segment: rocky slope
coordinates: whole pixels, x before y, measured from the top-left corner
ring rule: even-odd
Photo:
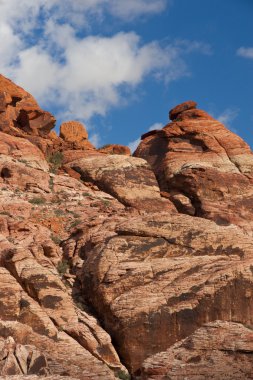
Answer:
[[[147,132],[132,158],[126,146],[110,145],[98,150],[89,142],[87,131],[81,123],[74,121],[62,123],[59,137],[53,130],[55,119],[51,114],[42,110],[31,95],[0,75],[0,378],[27,379],[129,379],[222,380],[253,379],[253,280],[252,193],[253,156],[247,144],[203,111],[197,110],[195,102],[186,102],[169,112],[172,122],[159,131]]]

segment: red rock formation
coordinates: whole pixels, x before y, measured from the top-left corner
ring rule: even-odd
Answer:
[[[169,118],[172,120],[174,120],[181,116],[179,116],[179,115],[186,111],[191,110],[195,110],[197,106],[197,103],[193,101],[188,101],[181,104],[180,104],[174,108],[169,112]]]
[[[70,142],[82,142],[83,140],[87,140],[88,136],[87,130],[85,128],[82,124],[82,123],[75,121],[64,122],[60,127],[60,137],[64,140]]]
[[[109,154],[116,154],[121,155],[119,154],[130,156],[131,154],[130,148],[126,146],[115,144],[107,144],[109,145],[105,145],[105,146],[98,149],[99,152]]]
[[[144,135],[141,143],[135,152],[135,156],[146,159],[154,170],[162,191],[168,192],[178,211],[214,220],[219,224],[236,224],[250,232],[253,228],[253,193],[252,189],[253,179],[253,155],[248,145],[239,137],[225,128],[222,124],[212,118],[203,111],[196,110],[194,102],[187,102],[177,107],[170,112],[173,122],[167,125],[161,130],[151,135]]]
[[[188,102],[175,108],[170,114],[173,121],[163,129],[145,134],[136,154],[146,159],[130,157],[126,148],[114,145],[99,151],[90,144],[83,126],[74,122],[61,127],[61,137],[51,130],[54,121],[51,115],[40,109],[31,95],[4,78],[0,78],[0,378],[14,374],[13,380],[36,380],[37,375],[49,380],[68,379],[92,380],[129,379],[127,367],[135,379],[182,379],[188,377],[194,380],[227,378],[233,380],[252,378],[253,283],[252,278],[253,248],[252,232],[252,153],[246,144],[203,111],[197,110],[195,102]]]
[[[55,120],[51,114],[42,110],[38,105],[35,99],[27,92],[0,74],[0,130],[16,136],[24,136],[28,135],[43,136],[47,135],[54,126]]]
[[[62,150],[71,150],[69,149],[76,150],[95,150],[94,146],[88,141],[88,133],[86,129],[83,125],[82,123],[75,121],[64,122],[60,127],[60,138],[62,138],[64,142],[64,149]]]

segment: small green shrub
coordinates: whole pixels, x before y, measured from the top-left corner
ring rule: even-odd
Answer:
[[[0,214],[2,215],[11,216],[11,214],[9,212],[5,211],[1,211]]]
[[[83,192],[82,194],[84,197],[88,197],[92,195],[91,194],[87,192]]]
[[[67,261],[66,260],[62,260],[62,261],[58,263],[57,268],[57,270],[60,275],[64,275],[67,271],[69,269],[69,265]]]
[[[80,216],[81,215],[76,213],[76,212],[69,210],[68,209],[68,213],[72,215],[73,215],[74,218],[79,218]]]
[[[18,162],[22,163],[27,164],[28,161],[25,159],[17,159]]]
[[[53,153],[47,157],[47,160],[50,166],[50,170],[52,173],[56,173],[58,169],[62,166],[63,160],[64,157],[62,152],[56,152],[54,153]]]
[[[109,207],[110,205],[110,201],[106,199],[102,199],[102,201],[106,207]]]
[[[54,210],[55,215],[58,216],[63,216],[65,213],[65,211],[61,209],[58,209]]]
[[[119,379],[124,380],[131,380],[131,376],[126,372],[122,370],[120,370],[119,372],[118,370],[117,376]]]
[[[76,307],[80,309],[81,311],[85,311],[85,309],[84,305],[80,302],[79,301],[75,301],[75,303]]]
[[[31,198],[29,201],[28,199],[29,203],[39,205],[45,204],[46,202],[45,198],[39,197],[33,197],[35,198]]]
[[[54,243],[58,245],[61,243],[61,238],[59,236],[52,234],[51,233],[51,238]]]
[[[49,182],[49,187],[52,192],[53,192],[54,186],[54,181],[53,177],[50,177]]]
[[[82,220],[78,219],[74,221],[70,224],[70,228],[74,228],[75,227],[82,222],[80,221]]]

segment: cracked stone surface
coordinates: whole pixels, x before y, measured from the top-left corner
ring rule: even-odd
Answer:
[[[114,144],[97,150],[93,147],[83,126],[74,121],[62,127],[62,138],[52,131],[55,120],[51,114],[42,110],[31,95],[0,75],[0,379],[20,380],[44,378],[50,380],[114,380],[118,379],[147,380],[205,380],[235,380],[252,379],[253,367],[252,333],[253,323],[252,153],[246,143],[203,111],[197,109],[195,102],[189,101],[179,105],[169,112],[172,122],[159,131],[149,131],[144,137],[133,158],[127,147]]]
[[[207,322],[218,320],[238,321],[252,326],[253,304],[252,300],[253,288],[252,264],[253,258],[253,241],[236,226],[221,227],[211,221],[184,215],[173,215],[164,213],[132,218],[114,225],[114,235],[104,223],[102,229],[110,231],[107,238],[102,242],[97,239],[97,231],[91,232],[85,251],[86,259],[83,268],[83,289],[89,300],[93,304],[104,324],[116,343],[121,356],[132,372],[138,374],[141,364],[147,357],[165,349],[194,332],[198,327]]]
[[[224,225],[233,223],[239,226],[249,233],[252,233],[253,225],[253,156],[249,146],[238,136],[225,128],[223,124],[214,119],[204,112],[191,107],[185,102],[175,112],[171,110],[173,121],[160,130],[142,136],[142,142],[133,155],[146,159],[156,174],[161,190],[169,193],[169,198],[176,206],[179,212],[214,220],[218,224]],[[188,206],[184,207],[186,202],[178,199],[178,194],[188,198]]]

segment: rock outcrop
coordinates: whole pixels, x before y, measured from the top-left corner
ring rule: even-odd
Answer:
[[[27,92],[0,74],[0,130],[16,136],[24,137],[28,135],[41,136],[45,136],[53,129],[55,122],[54,117],[48,112],[42,110],[38,105],[35,99]]]
[[[219,122],[215,120],[205,112],[196,109],[196,102],[187,102],[178,106],[169,113],[173,121],[162,129],[152,134],[143,135],[141,143],[134,154],[134,156],[146,159],[151,166],[155,173],[162,191],[169,193],[169,197],[180,212],[214,220],[217,224],[226,225],[233,223],[239,226],[249,233],[252,233],[253,225],[253,193],[252,189],[253,179],[253,155],[248,145],[239,137],[227,129]]]
[[[252,229],[253,223],[252,192],[253,156],[248,145],[205,112],[197,109],[195,102],[189,101],[174,108],[170,113],[171,122],[161,130],[147,132],[132,158],[127,147],[113,144],[97,150],[90,144],[85,126],[75,121],[62,124],[59,137],[53,130],[54,117],[42,110],[31,95],[0,75],[0,379],[31,380],[42,378],[50,380],[105,380],[128,379],[139,380],[192,379],[235,380],[252,379],[253,367],[253,244]]]
[[[108,144],[98,149],[99,152],[109,154],[116,154],[121,155],[119,154],[130,156],[131,154],[130,148],[126,146],[115,144]]]
[[[83,125],[82,123],[75,121],[64,122],[60,127],[60,136],[64,141],[66,146],[64,150],[67,148],[67,145],[73,149],[78,150],[95,149],[93,145],[88,141],[88,133],[86,129]]]
[[[165,352],[158,354],[143,363],[141,380],[162,380],[169,379],[174,380],[187,378],[193,380],[205,380],[203,379],[218,380],[224,379],[231,380],[244,380],[252,378],[253,333],[252,330],[237,323],[233,323],[216,321],[216,322],[205,325],[194,333],[184,340],[174,345]]]
[[[102,190],[110,194],[127,206],[134,207],[141,210],[146,210],[152,212],[162,210],[175,210],[175,208],[169,200],[161,197],[158,185],[154,175],[146,161],[139,159],[122,155],[109,155],[105,156],[101,154],[79,159],[70,163],[70,167],[79,173],[82,180],[93,182]]]
[[[97,239],[98,232],[94,232],[94,241],[90,232],[91,239],[86,245],[85,253],[87,258],[83,267],[83,289],[116,343],[121,356],[128,367],[137,374],[141,364],[145,358],[167,348],[191,334],[204,323],[217,320],[240,322],[251,326],[253,322],[253,283],[252,278],[253,240],[245,235],[235,226],[221,227],[213,222],[190,216],[164,213],[130,219],[116,224],[114,228],[114,235],[110,232],[102,242]],[[105,223],[102,227],[109,230]]]

